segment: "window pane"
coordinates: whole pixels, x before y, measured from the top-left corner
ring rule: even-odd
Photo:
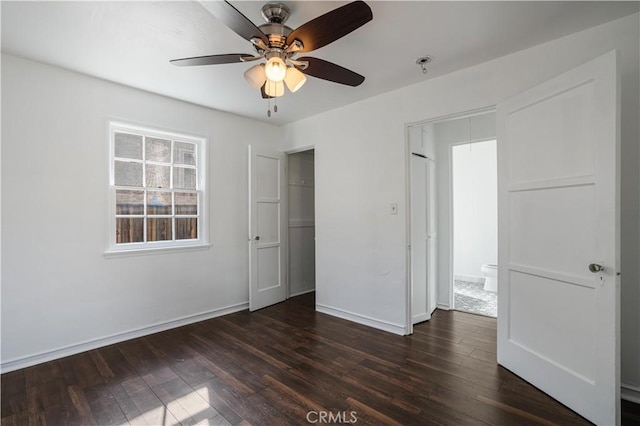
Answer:
[[[153,161],[164,162],[168,163],[171,161],[170,157],[171,143],[169,140],[146,137],[145,156],[147,161]]]
[[[196,170],[178,167],[174,167],[174,176],[173,187],[177,189],[189,189],[196,190]]]
[[[197,202],[197,194],[193,193],[175,193],[175,207],[177,215],[198,215]]]
[[[138,163],[119,161],[114,161],[114,179],[115,185],[128,186],[133,186],[142,187],[142,163]]]
[[[116,244],[128,243],[143,242],[143,230],[144,218],[116,218]]]
[[[116,133],[114,139],[114,153],[115,157],[135,159],[142,160],[142,136],[123,133]]]
[[[172,214],[172,209],[171,192],[149,191],[147,195],[147,215],[168,215]]]
[[[172,240],[172,218],[147,218],[147,241],[157,241]]]
[[[197,230],[197,218],[176,218],[176,240],[187,239],[198,239]]]
[[[196,148],[195,144],[179,142],[174,142],[174,164],[196,165],[195,157],[196,153]]]
[[[170,180],[170,166],[164,166],[147,164],[146,169],[146,187],[155,188],[169,188]]]
[[[144,214],[144,191],[116,190],[116,214],[121,215],[140,215]]]

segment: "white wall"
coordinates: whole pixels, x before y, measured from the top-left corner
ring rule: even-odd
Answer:
[[[482,282],[483,275],[481,268],[483,264],[497,264],[497,169],[496,140],[452,146],[453,207],[454,255],[454,276],[463,279],[470,279],[474,282]]]
[[[313,150],[288,155],[288,198],[289,242],[289,295],[294,296],[315,290],[315,236],[314,213],[314,157]]]
[[[622,310],[623,382],[630,386],[640,386],[640,342],[639,239],[638,213],[640,205],[640,189],[638,145],[639,137],[639,14],[615,21],[485,63],[318,115],[286,126],[281,148],[285,150],[314,145],[316,156],[316,196],[317,262],[316,300],[319,308],[325,311],[402,334],[407,319],[406,232],[406,159],[405,124],[492,106],[520,92],[613,49],[619,49],[622,91],[622,249]],[[389,202],[399,202],[399,215],[389,215]]]
[[[246,308],[248,299],[247,200],[247,144],[275,144],[280,131],[276,127],[10,56],[2,55],[2,62],[2,296],[2,366],[4,371],[135,335],[151,331],[150,326],[167,327],[233,310]],[[209,173],[210,249],[202,251],[110,258],[102,256],[107,244],[108,143],[106,121],[108,117],[159,128],[205,136],[209,139]]]

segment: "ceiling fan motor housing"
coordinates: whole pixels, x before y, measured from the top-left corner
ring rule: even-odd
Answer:
[[[286,38],[292,31],[292,29],[282,24],[272,23],[267,23],[259,26],[260,30],[268,37],[269,41],[269,47],[283,49],[286,43]]]
[[[263,18],[269,23],[284,24],[290,15],[290,11],[288,7],[281,3],[268,3],[263,6],[261,10]]]
[[[282,49],[286,47],[286,38],[292,31],[292,29],[284,24],[290,16],[290,11],[288,7],[281,3],[268,3],[263,6],[261,10],[263,18],[267,21],[267,23],[259,26],[260,30],[269,38],[269,48]]]

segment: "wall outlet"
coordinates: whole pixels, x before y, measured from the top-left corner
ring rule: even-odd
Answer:
[[[393,215],[397,215],[398,213],[398,204],[396,203],[391,203],[390,206],[390,214]]]

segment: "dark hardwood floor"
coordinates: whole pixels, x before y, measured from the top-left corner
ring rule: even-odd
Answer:
[[[433,424],[469,425],[590,424],[584,419],[496,364],[496,319],[457,312],[437,311],[431,321],[416,326],[414,336],[401,337],[314,312],[314,299],[311,293],[253,313],[241,312],[114,345],[2,375],[2,425],[177,424],[262,425],[307,424],[321,420],[340,420],[345,423],[422,425]],[[633,404],[624,409],[628,424],[640,418]]]

